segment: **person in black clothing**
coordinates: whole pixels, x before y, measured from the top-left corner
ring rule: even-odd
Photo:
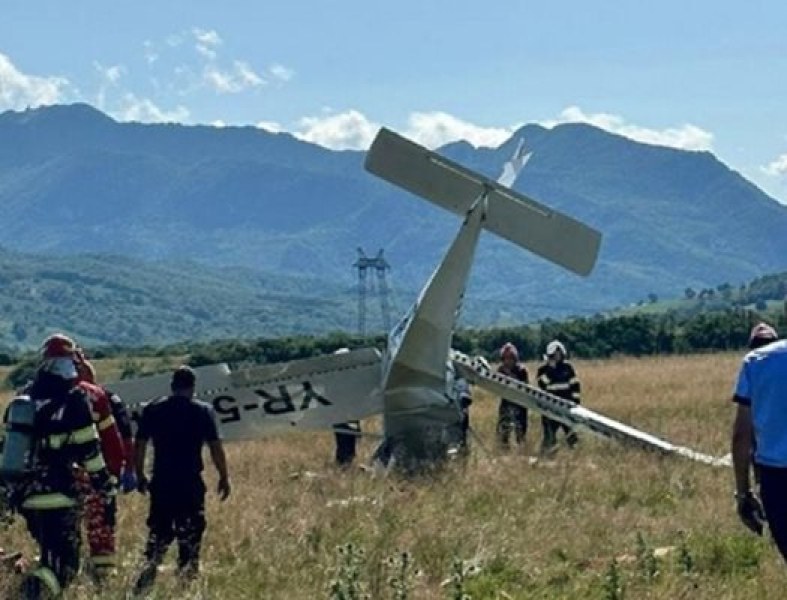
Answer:
[[[44,348],[42,361],[31,384],[25,389],[25,394],[13,401],[33,402],[35,413],[33,429],[37,448],[30,472],[12,483],[14,503],[25,519],[28,530],[39,546],[40,552],[39,564],[25,573],[21,598],[30,599],[59,596],[72,582],[80,569],[79,504],[79,490],[74,473],[74,465],[80,465],[88,475],[90,485],[104,502],[109,503],[115,492],[115,483],[107,470],[100,450],[98,433],[92,417],[90,401],[84,391],[75,386],[76,370],[73,360],[75,346],[69,338],[64,338]]]
[[[189,367],[181,367],[174,371],[171,383],[172,395],[151,402],[143,408],[136,436],[135,459],[139,493],[150,492],[150,509],[148,519],[149,535],[144,553],[145,563],[135,585],[135,594],[142,594],[154,583],[158,567],[173,539],[178,541],[178,573],[185,578],[193,578],[198,573],[201,542],[206,525],[204,510],[205,487],[201,474],[204,468],[201,453],[203,445],[208,445],[213,463],[220,477],[217,491],[222,501],[227,499],[231,491],[223,446],[219,435],[213,408],[208,404],[194,398],[196,376]],[[153,475],[149,483],[145,476],[144,465],[147,445],[150,440],[154,447]]]
[[[469,383],[463,378],[459,377],[454,379],[454,392],[461,414],[461,446],[465,451],[469,451],[470,415],[470,407],[473,401],[472,397],[472,393]]]
[[[501,448],[508,449],[510,434],[513,429],[517,444],[521,446],[524,444],[527,431],[528,421],[527,409],[511,401],[501,398],[498,417],[497,428],[498,441]],[[518,351],[515,345],[509,342],[502,346],[500,351],[501,363],[497,371],[502,374],[528,384],[528,375],[524,366],[519,363]]]
[[[335,445],[335,460],[337,465],[341,467],[349,467],[355,459],[357,439],[361,432],[360,422],[356,420],[334,425]]]
[[[546,362],[539,367],[537,374],[538,386],[545,391],[578,404],[581,400],[581,390],[579,380],[572,365],[566,359],[567,353],[564,345],[559,340],[554,340],[547,344],[545,358]],[[566,441],[570,447],[574,447],[578,441],[576,433],[567,425],[546,417],[542,416],[542,425],[543,433],[541,450],[542,454],[548,454],[554,451],[557,445],[557,433],[562,429],[566,434]]]

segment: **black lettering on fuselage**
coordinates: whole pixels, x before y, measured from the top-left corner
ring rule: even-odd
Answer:
[[[304,411],[320,405],[331,406],[332,402],[317,392],[309,381],[302,382],[303,397],[297,408],[293,397],[284,385],[278,385],[278,394],[269,392],[263,389],[254,389],[253,393],[265,401],[260,404],[251,403],[240,406],[236,398],[228,395],[221,395],[212,399],[213,406],[222,424],[237,422],[241,420],[242,416],[241,409],[245,412],[252,411],[261,408],[268,415],[279,415],[299,411]]]
[[[237,400],[233,397],[225,395],[214,397],[212,402],[215,410],[218,415],[220,415],[220,422],[224,424],[239,421],[240,419],[240,412],[237,406]]]
[[[278,397],[271,394],[262,389],[254,390],[254,393],[267,400],[263,404],[263,409],[266,413],[274,415],[282,414],[295,411],[295,407],[292,401],[292,398],[283,384],[278,386],[279,393]]]
[[[331,406],[331,402],[326,399],[316,392],[309,381],[303,381],[304,396],[300,408],[301,411],[309,409],[312,400],[316,400],[320,404],[327,406]]]

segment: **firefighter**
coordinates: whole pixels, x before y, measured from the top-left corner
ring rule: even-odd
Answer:
[[[565,347],[559,340],[554,340],[547,344],[545,356],[545,363],[538,368],[537,377],[538,386],[545,391],[557,396],[578,404],[581,400],[581,389],[579,380],[571,363],[566,360],[568,354]],[[541,454],[548,454],[554,452],[557,444],[557,435],[559,430],[564,430],[566,434],[566,442],[570,447],[574,447],[578,441],[577,435],[569,426],[542,415],[542,425],[543,433],[541,449]]]
[[[107,501],[92,491],[89,478],[84,471],[77,471],[77,478],[83,493],[83,510],[90,557],[87,571],[96,584],[100,584],[115,569],[117,504],[115,496]],[[77,386],[85,392],[90,400],[93,418],[98,429],[101,451],[110,474],[117,482],[133,461],[128,453],[115,418],[112,404],[106,390],[95,383],[95,371],[92,365],[88,362],[82,349],[78,347],[74,353],[74,359],[77,372]],[[74,342],[62,334],[53,334],[44,343],[45,354],[49,346],[56,346],[67,342],[75,346]]]
[[[80,491],[74,469],[75,464],[86,472],[91,487],[106,504],[114,494],[114,484],[100,450],[98,432],[92,417],[90,401],[85,392],[75,385],[77,374],[74,359],[76,348],[72,341],[63,336],[47,345],[40,365],[26,395],[14,399],[6,412],[5,442],[0,460],[5,473],[17,471],[20,475],[12,481],[14,505],[24,517],[29,531],[39,547],[40,557],[39,564],[27,572],[23,581],[22,597],[31,599],[59,595],[73,580],[79,569],[79,499]],[[26,420],[26,427],[16,426],[16,415],[31,412],[33,417]],[[10,465],[16,460],[22,461],[23,465]],[[19,448],[28,448],[29,452],[19,452]]]
[[[77,362],[77,369],[81,381],[96,385],[101,388],[108,400],[111,412],[122,442],[123,464],[120,479],[120,486],[124,494],[136,491],[137,483],[134,460],[134,445],[131,415],[122,399],[115,393],[103,385],[97,383],[95,369],[92,364],[85,356],[84,350],[80,349]]]
[[[208,445],[213,463],[219,475],[218,492],[222,501],[229,497],[231,491],[223,446],[219,434],[212,406],[194,398],[196,378],[193,370],[188,367],[179,367],[173,374],[171,384],[172,395],[151,402],[144,407],[138,424],[135,459],[139,493],[150,493],[150,507],[148,519],[149,534],[144,554],[145,562],[134,587],[134,595],[141,595],[154,583],[158,567],[173,539],[178,541],[178,574],[187,580],[198,575],[201,541],[206,525],[204,510],[205,486],[201,475],[203,468],[201,453],[203,445]],[[149,484],[144,474],[145,454],[149,440],[154,446],[153,476]]]
[[[510,434],[513,429],[516,442],[520,447],[524,444],[527,431],[528,421],[527,409],[511,401],[501,398],[498,414],[497,431],[499,446],[504,449],[508,449]],[[501,363],[496,372],[528,384],[528,373],[524,366],[519,363],[519,357],[517,348],[513,343],[509,342],[502,346],[500,353]]]

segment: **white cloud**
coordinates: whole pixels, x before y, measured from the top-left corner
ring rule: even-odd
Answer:
[[[245,87],[255,87],[265,83],[264,79],[259,76],[250,66],[249,64],[243,61],[234,61],[234,66],[235,72],[238,78]]]
[[[490,128],[473,124],[441,111],[412,113],[408,118],[408,125],[403,135],[429,148],[436,148],[451,142],[459,140],[464,140],[477,147],[497,147],[511,137],[515,128]]]
[[[657,130],[627,123],[622,116],[606,113],[585,114],[578,106],[570,106],[562,111],[557,120],[542,121],[542,125],[549,127],[562,123],[575,122],[587,123],[606,130],[640,142],[656,145],[666,146],[686,150],[711,150],[713,143],[713,134],[694,125],[689,124]]]
[[[215,30],[203,30],[199,28],[193,28],[192,33],[196,40],[195,49],[200,55],[209,60],[215,60],[217,56],[216,48],[224,42]]]
[[[205,84],[219,94],[237,93],[266,84],[265,80],[261,77],[246,63],[242,61],[234,61],[232,70],[221,70],[216,65],[210,64],[205,67],[203,71],[203,80]]]
[[[223,42],[218,33],[214,30],[203,30],[199,28],[193,28],[192,32],[195,38],[200,44],[204,44],[206,46],[215,47],[221,45]]]
[[[50,105],[63,101],[65,95],[71,83],[66,78],[53,76],[47,77],[28,75],[18,70],[9,57],[0,52],[0,109],[19,109],[44,105]]]
[[[293,70],[284,66],[280,64],[273,64],[268,70],[270,74],[273,78],[278,80],[282,82],[287,82],[291,80],[295,74]]]
[[[273,133],[279,133],[285,131],[280,123],[272,121],[259,121],[256,125],[257,128]]]
[[[100,74],[101,81],[95,100],[96,105],[100,110],[105,110],[107,99],[107,93],[110,89],[118,87],[118,81],[125,72],[125,68],[120,65],[115,65],[107,67],[95,60],[93,64],[95,70]]]
[[[509,139],[515,128],[487,128],[470,123],[446,113],[437,111],[425,113],[419,112],[410,114],[403,135],[432,149],[462,139],[476,146],[496,147]],[[327,114],[305,117],[298,122],[299,130],[294,133],[296,137],[334,150],[355,149],[367,149],[380,126],[355,109],[340,113]]]
[[[211,124],[211,126],[218,128],[222,128],[226,127],[226,122],[220,119],[216,119],[218,120],[214,120]]]
[[[179,105],[174,109],[169,111],[162,109],[155,104],[148,98],[139,98],[132,93],[128,93],[124,95],[121,104],[121,108],[117,111],[113,111],[111,114],[121,121],[131,121],[149,123],[160,123],[183,122],[189,119],[190,112],[186,107]]]
[[[196,44],[195,49],[200,55],[209,60],[215,60],[217,57],[217,52],[213,49],[209,47],[202,44]]]
[[[105,67],[97,61],[94,61],[94,67],[100,74],[107,84],[115,85],[125,72],[125,68],[121,65],[116,65]]]
[[[303,117],[299,122],[300,130],[294,134],[299,139],[317,144],[335,150],[344,150],[351,149],[356,150],[368,148],[380,126],[370,121],[361,112],[354,110],[322,117]]]
[[[775,177],[787,175],[787,154],[782,154],[766,166],[760,167],[760,170],[767,175]]]

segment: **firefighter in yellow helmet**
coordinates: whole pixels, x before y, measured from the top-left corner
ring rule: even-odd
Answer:
[[[75,577],[80,567],[79,544],[79,492],[74,473],[74,465],[82,467],[88,474],[92,487],[108,499],[114,494],[114,483],[107,470],[99,446],[98,433],[91,414],[90,402],[84,392],[75,386],[77,375],[74,361],[76,346],[70,338],[59,336],[49,341],[42,350],[42,359],[34,379],[23,394],[11,401],[4,418],[4,442],[0,465],[6,485],[13,487],[13,504],[25,518],[29,532],[39,546],[40,562],[25,575],[21,597],[28,599],[59,596]],[[22,447],[33,451],[18,452]]]

